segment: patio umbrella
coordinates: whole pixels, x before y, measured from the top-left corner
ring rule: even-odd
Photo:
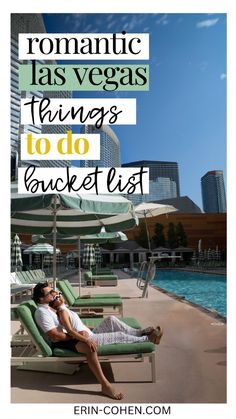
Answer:
[[[36,254],[35,253],[34,258],[33,260],[35,265],[39,265],[39,267],[41,262],[41,258],[40,254]]]
[[[110,232],[133,228],[138,222],[132,203],[122,196],[110,195],[83,195],[76,194],[72,195],[60,194],[18,194],[16,190],[16,184],[12,185],[11,202],[11,219],[12,231],[30,234],[46,234],[53,233],[53,246],[56,250],[56,242],[58,234],[72,234],[79,235],[99,233],[103,225],[107,231]],[[56,284],[56,254],[54,251],[53,266],[53,273],[54,287]]]
[[[40,255],[39,254],[43,255],[50,254],[52,255],[54,252],[54,248],[51,244],[45,243],[38,243],[36,244],[31,246],[24,250],[25,255],[26,254],[31,254],[29,253],[36,254]],[[56,251],[56,253],[60,253],[60,251],[59,249],[55,249]],[[43,256],[42,257],[42,270],[44,261]]]
[[[96,266],[101,265],[102,260],[102,256],[101,251],[99,244],[96,244],[95,247],[95,262]]]
[[[95,265],[95,253],[94,246],[90,244],[86,244],[88,245],[85,245],[83,253],[83,266],[91,270],[91,267]]]
[[[61,264],[64,262],[64,258],[63,255],[59,254],[57,254],[57,261],[60,265]]]
[[[67,259],[74,259],[78,257],[78,253],[76,251],[72,251],[74,252],[67,253],[66,258]]]
[[[221,258],[221,252],[222,251],[218,250],[216,252],[216,259],[218,262]]]
[[[144,218],[145,220],[145,224],[149,251],[151,252],[150,236],[149,233],[147,222],[147,218],[149,218],[164,214],[167,214],[171,212],[177,211],[177,210],[174,206],[170,205],[166,205],[149,202],[143,202],[135,207],[135,213],[137,214],[138,218]]]
[[[204,263],[202,262],[205,260],[205,256],[203,251],[201,250],[198,254],[198,264]]]
[[[44,265],[51,265],[53,261],[53,255],[47,254],[44,256]]]
[[[52,264],[53,260],[53,254],[46,254],[44,257],[44,264]],[[61,254],[57,253],[56,258],[57,263],[62,263],[64,262],[64,258]]]
[[[80,247],[80,242],[88,244],[96,244],[115,243],[129,240],[125,233],[119,231],[117,232],[107,232],[103,226],[100,233],[96,234],[92,234],[81,236],[70,236],[59,234],[57,234],[57,243],[65,245],[77,244],[78,248],[78,253],[73,257],[78,257],[78,262],[79,284],[79,297],[81,294],[81,270],[80,251],[81,245]],[[32,235],[32,241],[42,243],[49,240],[53,240],[53,235],[52,234],[48,235]]]
[[[202,249],[202,239],[199,239],[198,244],[198,252],[200,253]]]
[[[96,244],[113,243],[117,243],[123,241],[127,241],[128,239],[127,235],[120,231],[116,232],[106,232],[104,227],[102,227],[101,232],[97,234],[89,234],[80,236],[80,242],[87,244]],[[57,234],[57,244],[69,245],[76,244],[78,240],[78,236],[76,236]],[[33,235],[31,240],[35,243],[44,243],[53,240],[53,234],[46,234],[44,235]],[[78,257],[77,253],[74,257]]]
[[[17,267],[21,266],[23,265],[21,253],[21,242],[18,235],[16,234],[13,239],[12,241],[11,248],[11,265],[13,270],[17,271]]]

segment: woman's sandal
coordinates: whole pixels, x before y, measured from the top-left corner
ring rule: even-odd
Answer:
[[[153,327],[148,327],[142,330],[142,336],[147,335],[148,336],[156,329]]]
[[[149,336],[149,340],[153,343],[157,345],[159,344],[161,339],[163,335],[163,330],[159,325],[157,328],[153,330],[153,331]]]

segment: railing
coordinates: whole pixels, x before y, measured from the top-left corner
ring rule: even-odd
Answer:
[[[155,276],[156,270],[155,262],[155,258],[150,258],[150,262],[145,261],[141,263],[139,271],[137,277],[137,287],[143,291],[142,294],[142,298],[146,297],[147,299],[148,295],[148,286]]]

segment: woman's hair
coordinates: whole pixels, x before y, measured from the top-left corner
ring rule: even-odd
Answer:
[[[49,306],[53,308],[54,308],[54,303],[55,305],[56,300],[53,300],[49,302]]]
[[[48,287],[48,283],[46,282],[44,283],[39,283],[34,287],[33,292],[33,299],[35,303],[39,303],[40,302],[40,298],[42,298],[44,297],[44,293],[43,289],[47,287]]]

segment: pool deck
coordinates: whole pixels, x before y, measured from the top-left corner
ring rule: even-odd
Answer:
[[[136,287],[136,278],[131,278],[120,270],[119,273],[118,287],[103,287],[83,288],[83,293],[119,293],[124,299],[124,316],[136,318],[142,326],[161,325],[164,329],[164,334],[160,344],[156,350],[157,383],[151,383],[150,366],[147,359],[141,363],[133,362],[103,363],[103,368],[106,375],[125,396],[122,403],[168,403],[226,403],[226,324],[213,313],[210,314],[160,291],[150,286],[148,299],[141,299],[141,291]],[[17,370],[16,366],[12,367],[11,390],[11,403],[70,403],[75,404],[94,403],[114,403],[114,401],[102,395],[99,386],[86,364],[83,364],[78,372],[73,375],[67,375]],[[12,321],[12,333],[19,327],[18,321]],[[70,278],[72,282],[77,282],[78,278],[76,274]]]

